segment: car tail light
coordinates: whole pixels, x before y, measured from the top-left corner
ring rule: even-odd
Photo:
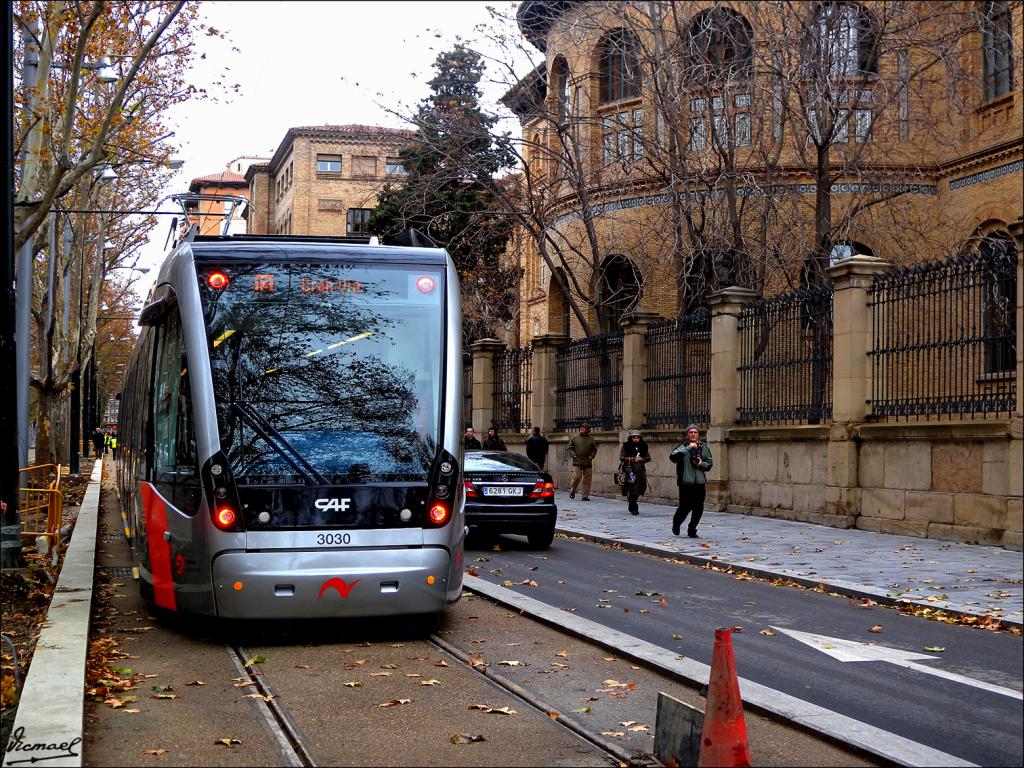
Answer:
[[[464,485],[466,498],[479,498],[480,495],[478,490],[473,483],[469,481],[465,481]]]
[[[529,498],[548,498],[554,496],[554,486],[553,482],[548,482],[538,481],[530,494]]]
[[[438,527],[442,526],[447,523],[450,517],[450,511],[446,505],[438,502],[431,507],[428,513],[428,518],[431,525]]]
[[[222,530],[228,531],[233,529],[238,520],[237,514],[231,506],[227,505],[223,505],[216,508],[214,515],[214,522],[216,526]]]
[[[215,290],[222,290],[227,287],[229,280],[227,274],[221,271],[216,271],[209,274],[207,278],[207,283],[209,287]]]

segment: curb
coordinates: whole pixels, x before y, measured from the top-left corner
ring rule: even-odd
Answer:
[[[627,549],[661,557],[669,557],[700,566],[713,566],[748,573],[758,578],[771,579],[781,579],[813,589],[821,589],[854,598],[869,598],[880,605],[896,608],[912,606],[922,608],[960,618],[988,619],[998,621],[1005,627],[1023,629],[1024,622],[1004,618],[992,619],[986,615],[949,607],[940,607],[933,603],[889,596],[886,592],[852,582],[839,580],[815,579],[748,565],[681,552],[664,546],[627,538],[617,538],[586,530],[565,528],[556,525],[556,532],[599,544],[617,544]]]
[[[82,766],[82,757],[85,669],[88,646],[101,480],[103,464],[102,459],[94,465],[43,627],[38,638],[3,761],[3,767],[45,761],[47,766]]]

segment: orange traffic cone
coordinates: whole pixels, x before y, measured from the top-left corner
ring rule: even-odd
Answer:
[[[746,729],[731,640],[731,629],[718,627],[715,631],[715,636],[706,707],[698,764],[698,768],[745,767],[751,765]]]

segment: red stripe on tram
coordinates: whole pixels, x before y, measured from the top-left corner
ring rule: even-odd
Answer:
[[[157,606],[171,610],[176,610],[176,598],[171,566],[170,543],[163,537],[167,529],[167,508],[164,500],[149,483],[140,483],[140,492],[145,518],[147,545],[154,590],[154,599]]]

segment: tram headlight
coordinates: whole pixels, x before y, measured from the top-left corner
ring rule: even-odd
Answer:
[[[215,510],[214,517],[214,521],[218,528],[225,530],[231,530],[235,525],[238,519],[237,514],[231,506],[226,505],[222,505]]]
[[[439,527],[447,523],[450,517],[450,512],[448,506],[439,502],[433,505],[428,512],[428,518],[431,525]]]

